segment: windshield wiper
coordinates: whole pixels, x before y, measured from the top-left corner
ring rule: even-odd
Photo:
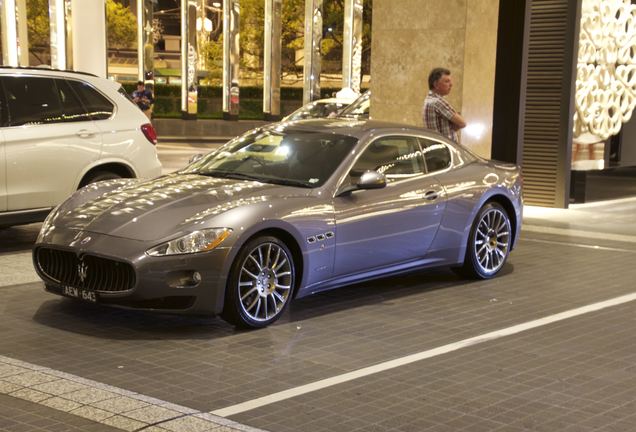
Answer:
[[[301,187],[308,188],[313,188],[313,185],[308,182],[300,180],[291,179],[277,178],[272,178],[268,179],[264,179],[261,181],[273,183],[281,185]]]
[[[256,181],[264,183],[271,183],[275,184],[308,188],[313,188],[313,185],[306,181],[274,177],[262,177],[243,173],[227,171],[218,171],[208,171],[198,172],[199,175],[214,177],[234,179]]]
[[[253,175],[235,172],[229,171],[223,171],[216,170],[212,171],[200,171],[195,174],[206,176],[224,178],[244,180],[248,180],[257,181],[261,182],[264,181],[261,177]]]

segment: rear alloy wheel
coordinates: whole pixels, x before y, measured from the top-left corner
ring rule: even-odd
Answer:
[[[295,269],[292,255],[286,245],[277,238],[269,236],[262,236],[248,242],[240,251],[233,264],[228,283],[223,315],[226,320],[240,327],[253,328],[262,328],[277,320],[281,315],[291,299],[295,278]]]
[[[487,279],[496,275],[504,265],[510,252],[511,232],[511,225],[509,217],[505,209],[496,202],[491,202],[482,207],[474,221],[468,241],[466,255],[462,273],[470,277],[482,279]]]

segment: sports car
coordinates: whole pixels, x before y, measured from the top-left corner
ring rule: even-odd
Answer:
[[[177,313],[219,315],[237,326],[256,328],[267,326],[279,318],[292,299],[349,284],[423,268],[447,266],[473,278],[490,279],[502,269],[519,236],[522,217],[522,177],[518,166],[482,159],[463,147],[425,129],[374,121],[320,120],[277,123],[247,132],[177,172],[146,181],[123,179],[102,181],[82,188],[51,212],[42,227],[33,250],[34,266],[49,292],[98,304]]]

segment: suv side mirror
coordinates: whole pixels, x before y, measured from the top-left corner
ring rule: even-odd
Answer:
[[[386,187],[386,178],[384,174],[379,173],[376,171],[368,170],[363,173],[355,184],[348,185],[342,188],[337,194],[337,196],[341,196],[349,194],[353,191],[357,190],[380,189]]]

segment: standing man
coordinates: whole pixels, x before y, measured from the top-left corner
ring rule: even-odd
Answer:
[[[443,68],[435,68],[430,73],[428,79],[429,91],[423,105],[422,114],[425,127],[435,131],[455,142],[459,143],[459,136],[458,131],[466,126],[466,122],[463,118],[444,98],[452,90],[452,80],[450,70]]]
[[[152,111],[152,104],[154,103],[154,99],[151,91],[147,90],[143,81],[137,81],[137,90],[132,93],[133,100],[149,119],[151,119]]]

